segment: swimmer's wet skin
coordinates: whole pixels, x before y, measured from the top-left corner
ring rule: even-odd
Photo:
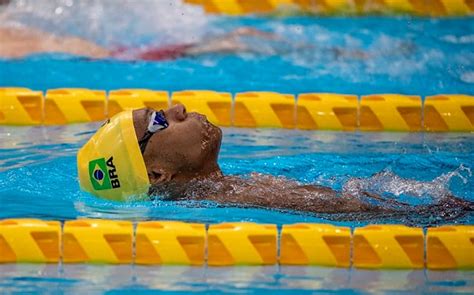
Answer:
[[[453,196],[447,195],[434,205],[413,206],[364,191],[354,193],[338,192],[326,187],[311,185],[302,185],[295,181],[267,175],[253,174],[248,178],[223,175],[217,162],[222,138],[222,130],[207,121],[206,117],[197,113],[187,113],[183,105],[177,105],[165,111],[156,111],[148,108],[119,113],[104,124],[88,142],[79,151],[77,161],[81,188],[98,197],[119,201],[146,199],[150,196],[173,200],[207,200],[230,206],[269,208],[317,213],[351,213],[351,218],[358,218],[352,213],[362,213],[360,218],[374,217],[381,214],[395,217],[401,215],[406,216],[415,212],[424,215],[443,214],[445,220],[455,218],[474,210],[474,203]]]

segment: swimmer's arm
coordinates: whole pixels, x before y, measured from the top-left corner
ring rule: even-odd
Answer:
[[[251,36],[262,39],[271,40],[281,40],[281,37],[275,34],[262,31],[253,28],[247,27],[242,27],[222,36],[204,39],[204,40],[192,46],[185,51],[186,55],[198,55],[212,53],[228,53],[247,52],[252,51],[251,49],[239,40],[240,37],[245,36]]]
[[[232,38],[227,39],[212,40],[195,44],[184,51],[185,55],[190,56],[196,56],[206,54],[215,53],[232,54],[230,53],[244,52],[248,51],[248,47],[243,44]]]
[[[0,48],[0,56],[7,58],[21,58],[35,53],[52,52],[58,52],[94,58],[103,58],[111,56],[109,50],[98,45],[83,39],[75,37],[60,37],[33,28],[25,27],[18,28],[0,27],[0,40],[2,40]]]

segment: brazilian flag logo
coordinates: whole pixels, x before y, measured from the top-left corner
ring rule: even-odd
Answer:
[[[108,171],[106,163],[105,158],[101,158],[89,162],[89,175],[92,185],[95,190],[103,190],[110,189],[112,188],[110,178],[108,174]]]

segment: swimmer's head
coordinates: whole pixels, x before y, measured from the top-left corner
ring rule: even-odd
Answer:
[[[183,105],[176,105],[163,112],[168,123],[168,128],[154,134],[149,140],[143,152],[143,158],[147,169],[147,173],[151,184],[156,185],[172,181],[177,182],[186,182],[192,179],[221,173],[217,161],[219,151],[222,138],[222,133],[220,129],[209,122],[205,116],[197,113],[187,113]],[[150,115],[155,110],[146,108],[133,111],[133,121],[136,133],[137,140],[141,140],[146,132]]]
[[[78,154],[78,166],[80,182],[83,189],[99,197],[115,200],[126,200],[132,197],[144,198],[150,186],[158,186],[172,183],[176,184],[185,183],[193,179],[208,177],[212,175],[221,175],[217,160],[222,137],[222,133],[220,129],[208,122],[205,116],[195,113],[187,113],[183,105],[177,105],[161,113],[149,108],[123,112],[115,116],[97,131],[95,135],[82,147]],[[155,125],[149,121],[155,121]]]

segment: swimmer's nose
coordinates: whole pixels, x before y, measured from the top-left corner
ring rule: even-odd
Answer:
[[[169,121],[184,121],[187,117],[186,109],[185,109],[184,105],[180,104],[178,104],[173,106],[166,111],[165,112],[166,119]]]

